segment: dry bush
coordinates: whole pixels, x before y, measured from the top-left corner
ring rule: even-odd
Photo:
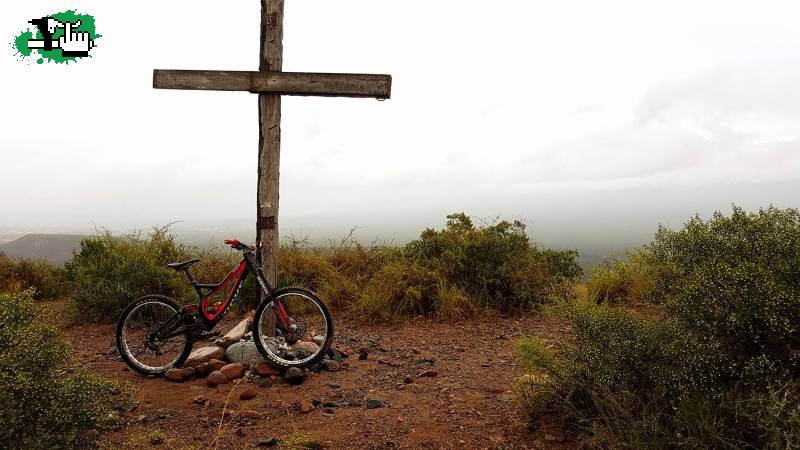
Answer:
[[[310,248],[306,241],[289,237],[287,244],[279,249],[278,287],[296,285],[316,291],[333,309],[352,311],[363,320],[393,322],[417,315],[442,320],[471,316],[477,311],[529,308],[549,302],[553,297],[569,297],[580,274],[574,251],[539,250],[529,239],[521,222],[503,222],[476,228],[465,214],[449,215],[447,226],[442,230],[425,230],[418,239],[401,248],[394,248],[383,245],[362,246],[349,235],[327,248]],[[220,281],[232,269],[240,255],[216,248],[202,249],[178,244],[166,226],[145,235],[139,233],[116,237],[107,232],[81,242],[81,251],[66,265],[71,305],[85,321],[112,321],[129,302],[148,293],[158,293],[172,297],[181,302],[194,301],[195,293],[183,275],[165,267],[165,263],[199,257],[203,262],[191,268],[194,277],[201,282],[212,283]],[[240,292],[239,308],[252,308],[257,298],[257,286],[250,277]]]
[[[598,303],[606,302],[614,304],[638,304],[651,302],[653,294],[656,273],[654,268],[648,263],[645,250],[627,252],[625,259],[613,258],[598,266],[593,269],[591,279],[588,283],[588,298]]]
[[[284,286],[291,285],[303,287],[317,292],[332,308],[343,308],[351,304],[357,295],[357,286],[348,278],[339,273],[332,263],[330,253],[319,249],[303,248],[295,246],[281,248],[279,255],[279,285]]]
[[[32,260],[11,258],[0,252],[0,291],[15,293],[31,289],[35,290],[34,297],[38,299],[45,298],[53,298],[61,295],[64,289],[61,269],[43,260]]]
[[[404,318],[421,315],[422,316],[435,312],[437,287],[441,281],[436,272],[424,268],[415,264],[401,260],[384,265],[372,278],[354,304],[353,309],[359,317],[368,322],[396,322]]]

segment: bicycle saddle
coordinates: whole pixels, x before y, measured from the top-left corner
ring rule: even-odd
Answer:
[[[166,264],[166,266],[173,269],[178,271],[186,269],[192,265],[197,263],[201,261],[201,259],[195,259],[183,262],[171,263]]]

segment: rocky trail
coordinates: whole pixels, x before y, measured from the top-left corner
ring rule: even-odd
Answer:
[[[343,351],[317,373],[308,370],[296,380],[265,367],[210,360],[201,369],[172,376],[174,380],[143,377],[128,369],[114,351],[113,325],[63,326],[74,348],[76,363],[98,374],[134,384],[138,390],[139,406],[123,415],[128,425],[106,437],[114,448],[212,448],[225,449],[268,448],[296,433],[313,433],[325,448],[389,449],[394,448],[573,448],[555,422],[531,432],[509,394],[514,378],[520,374],[514,354],[514,339],[529,335],[543,336],[557,345],[566,332],[564,326],[537,316],[508,318],[498,317],[453,323],[422,321],[394,326],[367,326],[335,316],[335,347]],[[206,374],[215,369],[224,377],[210,383]],[[225,332],[239,323],[232,321]],[[198,343],[195,348],[214,344]],[[207,350],[221,358],[219,351]]]

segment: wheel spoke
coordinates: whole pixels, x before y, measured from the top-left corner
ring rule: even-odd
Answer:
[[[329,315],[321,301],[311,294],[298,290],[288,290],[278,295],[273,301],[275,305],[274,310],[272,305],[265,305],[259,308],[259,315],[256,319],[256,330],[261,343],[268,354],[281,365],[302,367],[312,364],[321,359],[329,344],[329,340],[332,335],[332,328]],[[270,328],[272,314],[279,314],[275,328]],[[281,318],[285,319],[288,326],[283,327]]]
[[[136,306],[124,319],[123,323],[121,352],[126,352],[127,358],[136,370],[145,373],[162,372],[173,366],[180,357],[188,341],[187,333],[177,335],[164,339],[150,340],[151,335],[154,339],[159,337],[157,331],[163,328],[167,330],[174,326],[175,316],[177,312],[173,306],[161,300],[153,299]]]

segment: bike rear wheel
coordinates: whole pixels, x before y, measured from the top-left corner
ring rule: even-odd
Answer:
[[[133,302],[123,311],[117,323],[116,338],[117,349],[124,362],[132,369],[144,375],[161,375],[171,368],[180,367],[190,354],[193,343],[179,313],[181,306],[168,297],[157,295],[148,295]]]
[[[297,288],[283,288],[276,291],[271,301],[263,301],[257,309],[253,323],[253,333],[256,346],[268,362],[277,368],[300,367],[307,367],[321,361],[330,348],[333,336],[333,323],[327,307],[313,292]],[[275,317],[275,328],[271,330],[271,317]]]

